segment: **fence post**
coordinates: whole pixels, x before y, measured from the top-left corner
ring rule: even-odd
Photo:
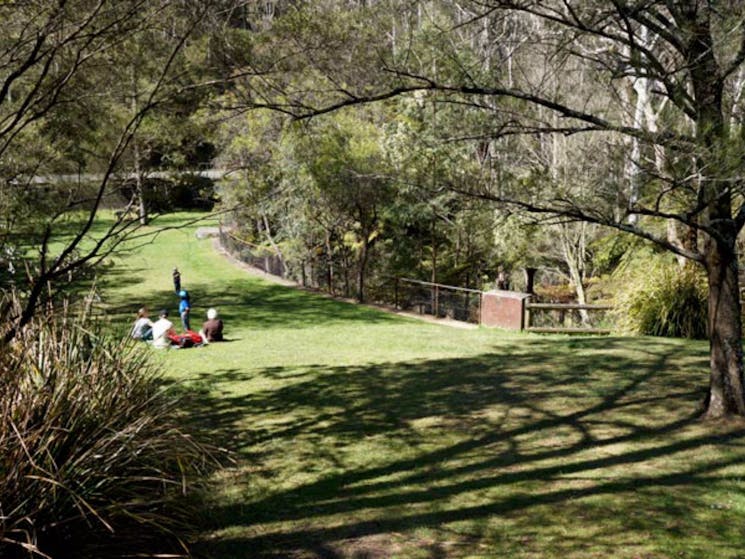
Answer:
[[[534,292],[534,280],[537,269],[535,268],[526,267],[524,270],[525,275],[526,285],[525,292],[532,295]]]
[[[478,295],[477,304],[477,324],[481,325],[482,321],[482,315],[481,317],[482,309],[482,300],[484,293],[479,291]]]

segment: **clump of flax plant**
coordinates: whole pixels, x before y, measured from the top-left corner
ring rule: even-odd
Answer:
[[[182,430],[177,398],[165,389],[142,347],[129,341],[98,334],[96,322],[65,307],[61,310],[47,309],[0,351],[0,557],[39,557],[61,558],[127,555],[146,556],[158,553],[173,556],[188,554],[182,537],[190,519],[188,501],[184,496],[215,461],[210,450]]]

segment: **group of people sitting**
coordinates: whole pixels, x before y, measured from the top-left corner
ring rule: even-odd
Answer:
[[[218,341],[223,341],[223,322],[219,319],[216,309],[210,308],[207,312],[207,319],[198,333],[192,330],[190,324],[191,305],[189,292],[181,288],[181,275],[177,267],[173,269],[173,281],[174,289],[179,298],[179,312],[183,330],[182,334],[176,333],[173,323],[168,319],[168,311],[164,308],[159,314],[159,319],[154,322],[150,320],[148,310],[144,307],[139,310],[134,324],[130,333],[131,337],[137,340],[152,342],[153,347],[159,348],[176,347],[184,348],[198,346]]]
[[[168,319],[168,311],[164,309],[160,311],[158,320],[154,322],[150,320],[147,308],[142,307],[138,312],[137,317],[131,331],[131,337],[138,340],[152,342],[153,347],[159,348],[176,347],[191,347],[223,340],[223,321],[219,319],[216,309],[210,308],[207,312],[207,319],[198,333],[191,330],[186,321],[183,334],[176,333],[173,323]],[[182,316],[184,311],[180,309]]]

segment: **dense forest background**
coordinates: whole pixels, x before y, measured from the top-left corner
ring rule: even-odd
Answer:
[[[638,73],[611,68],[605,39],[593,37],[576,52],[565,43],[580,33],[540,13],[540,3],[525,3],[526,10],[509,11],[509,3],[494,2],[491,10],[469,2],[316,2],[305,4],[276,2],[243,11],[248,27],[234,32],[242,38],[241,56],[250,50],[249,70],[213,101],[221,110],[215,138],[217,166],[232,171],[220,188],[222,207],[235,209],[224,222],[241,240],[279,255],[285,273],[300,281],[360,300],[388,297],[394,276],[477,289],[501,287],[526,290],[525,268],[538,270],[537,296],[546,302],[625,302],[631,294],[644,292],[648,302],[661,279],[672,275],[685,285],[688,299],[670,304],[693,305],[700,321],[700,300],[706,300],[704,271],[683,270],[694,229],[672,215],[686,194],[673,183],[690,168],[677,149],[655,143],[655,138],[624,135],[622,128],[657,131],[664,126],[688,126],[655,91],[660,83]],[[610,130],[561,109],[577,106],[596,113],[619,129]],[[507,91],[529,90],[547,102],[532,104],[483,85],[497,84]],[[739,114],[739,80],[728,83],[730,116]],[[626,314],[618,323],[635,331],[646,318],[628,320]],[[705,318],[699,327],[685,330],[684,335],[705,336]],[[680,285],[674,281],[662,288],[669,299]],[[645,243],[623,230],[631,230],[660,243]],[[548,16],[561,14],[561,7],[547,8]],[[670,320],[667,333],[682,334]]]
[[[39,2],[0,5],[9,32],[0,45],[4,71],[0,92],[0,166],[1,174],[0,285],[15,301],[6,305],[7,342],[19,333],[38,309],[119,249],[156,215],[175,208],[216,208],[234,239],[277,255],[284,274],[360,301],[378,299],[396,276],[476,289],[525,288],[524,269],[539,269],[537,293],[547,301],[610,302],[620,310],[617,326],[633,332],[710,337],[713,370],[730,376],[717,382],[725,393],[742,391],[741,325],[738,277],[739,233],[745,223],[742,193],[742,87],[745,76],[744,8],[739,1],[603,2],[343,0],[241,2],[182,0],[110,2],[79,0],[51,5]],[[116,208],[117,223],[104,233],[91,236],[98,210]],[[194,171],[219,169],[219,183]]]

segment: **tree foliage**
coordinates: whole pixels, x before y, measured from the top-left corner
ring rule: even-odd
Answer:
[[[500,0],[448,2],[346,2],[331,0],[290,6],[266,38],[266,44],[285,44],[282,59],[263,60],[259,51],[252,67],[264,70],[259,79],[246,79],[245,107],[269,107],[300,119],[315,118],[355,105],[376,103],[402,97],[432,96],[441,103],[462,107],[468,116],[452,138],[472,147],[473,160],[483,159],[481,180],[449,183],[451,191],[556,220],[592,223],[634,234],[704,268],[708,281],[709,333],[712,344],[711,379],[706,415],[745,414],[736,238],[745,223],[742,171],[742,90],[745,56],[745,7],[740,2],[691,0],[630,2]],[[574,161],[563,165],[556,156],[561,137],[570,139]],[[550,165],[540,163],[550,153]]]
[[[137,169],[156,149],[165,154],[177,144],[182,152],[190,152],[184,145],[189,128],[179,124],[180,135],[165,135],[168,123],[195,110],[208,69],[202,64],[194,69],[195,57],[189,57],[191,43],[211,30],[204,15],[216,6],[210,2],[161,0],[157,2],[90,0],[67,0],[58,2],[10,2],[0,4],[5,32],[0,42],[0,120],[0,242],[1,288],[14,289],[24,302],[18,313],[9,304],[0,309],[4,320],[13,326],[6,332],[5,341],[12,339],[47,299],[53,296],[83,270],[98,263],[136,232],[136,223],[125,210],[107,230],[93,232],[98,212],[110,200],[127,192],[121,179]],[[123,204],[135,205],[139,199],[131,198]]]

